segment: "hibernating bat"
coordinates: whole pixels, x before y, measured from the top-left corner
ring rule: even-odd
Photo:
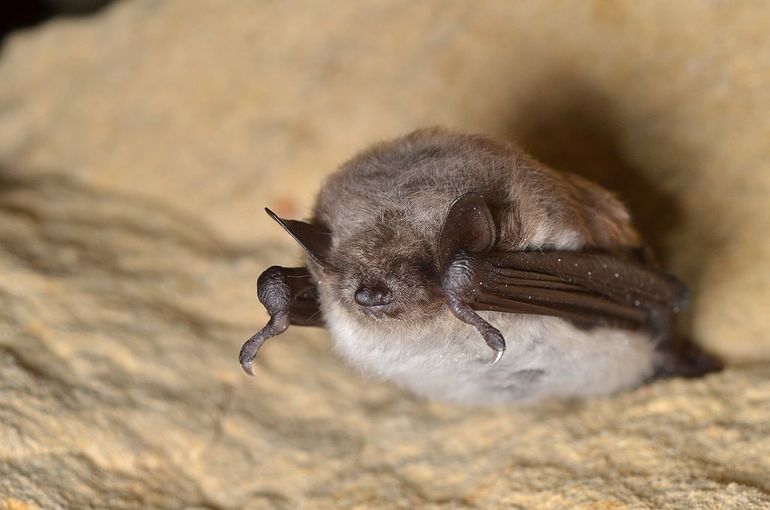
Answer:
[[[523,402],[549,397],[574,397],[608,394],[637,385],[658,375],[697,375],[716,368],[705,355],[682,357],[669,347],[670,319],[688,299],[684,284],[659,269],[640,240],[623,205],[608,191],[575,175],[554,172],[509,144],[433,127],[380,144],[355,156],[328,179],[319,193],[310,222],[283,219],[266,210],[305,249],[306,266],[291,268],[272,266],[258,278],[258,296],[271,316],[268,324],[243,345],[239,361],[246,372],[252,374],[252,362],[263,342],[291,325],[327,326],[338,351],[363,372],[388,379],[427,397],[471,403]]]

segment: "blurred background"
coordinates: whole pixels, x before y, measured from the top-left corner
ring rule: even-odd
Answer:
[[[552,508],[759,508],[770,504],[770,235],[770,2],[577,0],[365,2],[178,0],[44,1],[4,3],[0,28],[0,473],[0,508],[8,508]],[[334,355],[324,331],[294,328],[262,350],[255,379],[244,377],[236,361],[240,345],[266,318],[253,293],[256,276],[269,265],[300,260],[295,245],[262,213],[264,205],[287,217],[306,217],[323,178],[357,151],[377,141],[433,124],[514,140],[549,165],[586,176],[613,190],[629,205],[640,229],[668,268],[687,281],[694,295],[682,331],[729,363],[726,372],[698,381],[666,381],[612,398],[518,409],[470,409],[421,401],[385,384],[363,379]]]

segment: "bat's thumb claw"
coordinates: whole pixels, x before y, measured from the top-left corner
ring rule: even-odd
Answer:
[[[487,325],[486,331],[484,333],[484,337],[487,344],[494,352],[494,357],[491,363],[493,365],[499,362],[503,355],[506,349],[506,343],[502,334],[494,327]]]
[[[278,313],[273,315],[266,326],[261,330],[255,334],[244,343],[239,354],[239,361],[245,373],[253,376],[252,363],[259,350],[266,340],[284,331],[288,328],[289,322],[288,313]]]
[[[268,336],[264,334],[264,329],[247,340],[243,345],[239,354],[239,361],[242,368],[247,375],[253,376],[254,374],[252,366],[252,362],[256,356],[258,351]]]
[[[250,376],[254,376],[255,375],[252,368],[252,361],[241,361],[241,366],[243,370],[246,374]]]
[[[242,368],[245,373],[250,376],[254,376],[252,365],[253,360],[256,355],[256,351],[251,343],[251,341],[247,341],[243,346],[240,353],[239,357],[239,361]]]

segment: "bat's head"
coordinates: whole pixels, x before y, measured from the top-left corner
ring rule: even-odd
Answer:
[[[324,269],[324,280],[327,296],[346,310],[360,322],[388,323],[394,324],[432,319],[444,305],[444,298],[440,286],[440,275],[436,261],[435,250],[431,243],[402,223],[384,217],[384,221],[364,227],[358,235],[348,236],[336,243],[330,253],[329,262]]]
[[[445,299],[442,293],[435,246],[403,222],[384,214],[376,223],[366,224],[335,239],[331,231],[319,225],[280,218],[268,210],[269,214],[285,228],[306,251],[314,272],[319,278],[322,298],[331,305],[341,307],[352,318],[360,322],[395,325],[434,318],[444,305]]]
[[[285,228],[306,251],[312,267],[320,282],[321,295],[327,306],[341,307],[352,319],[361,323],[395,327],[433,320],[446,308],[446,296],[442,286],[442,279],[450,258],[457,250],[482,251],[490,248],[494,243],[495,227],[482,196],[476,193],[469,193],[456,200],[450,208],[437,235],[428,238],[395,212],[383,211],[375,222],[363,223],[335,238],[334,233],[320,225],[279,218],[268,210],[269,214]]]

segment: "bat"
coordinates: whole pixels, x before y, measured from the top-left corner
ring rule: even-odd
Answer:
[[[627,210],[613,194],[579,176],[553,171],[511,144],[434,127],[420,130],[361,152],[328,178],[318,196],[309,222],[281,218],[265,209],[304,250],[306,266],[288,268],[272,265],[258,278],[258,297],[270,316],[268,324],[243,344],[239,358],[242,369],[253,376],[253,361],[264,341],[285,331],[290,325],[328,327],[337,350],[360,371],[391,381],[424,397],[475,404],[527,402],[545,398],[571,398],[615,393],[661,376],[705,374],[719,368],[716,362],[692,346],[684,354],[671,347],[671,320],[687,302],[687,289],[677,278],[661,270],[633,227]]]

